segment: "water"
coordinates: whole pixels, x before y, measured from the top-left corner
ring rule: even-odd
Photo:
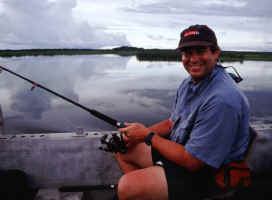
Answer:
[[[0,64],[76,101],[86,106],[97,110],[121,121],[137,121],[149,125],[169,117],[177,88],[181,82],[187,75],[180,63],[170,62],[138,62],[135,57],[103,56],[95,56],[71,56],[0,58]],[[114,128],[83,110],[38,88],[30,91],[32,85],[4,71],[0,77],[0,102],[4,117],[6,133],[11,134],[31,133],[68,132],[81,129],[88,130],[113,130]],[[234,65],[244,79],[239,85],[249,99],[251,106],[251,123],[258,131],[261,136],[250,163],[255,171],[272,170],[272,164],[272,97],[272,62],[258,62],[249,61],[242,63],[225,63],[225,65]],[[257,195],[264,194],[264,190],[270,191],[271,177],[266,175],[254,181],[254,191]]]
[[[0,58],[0,64],[49,88],[88,107],[99,111],[121,121],[137,121],[149,125],[169,118],[176,91],[180,83],[188,75],[179,62],[140,62],[134,57],[104,56],[91,55],[93,56],[52,56]],[[30,92],[31,84],[30,84],[4,71],[0,77],[0,102],[4,116],[6,132],[11,134],[59,132],[76,131],[79,127],[89,131],[96,130],[113,130],[113,127],[92,116],[87,112],[38,88]],[[223,65],[234,65],[244,79],[239,85],[248,97],[251,105],[252,125],[258,130],[272,133],[272,80],[272,62],[260,62],[249,61],[242,63],[227,63]]]

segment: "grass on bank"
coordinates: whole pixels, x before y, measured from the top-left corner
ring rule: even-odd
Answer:
[[[181,54],[175,50],[171,49],[148,49],[132,47],[119,47],[112,49],[36,49],[14,50],[0,50],[0,57],[11,57],[16,56],[14,57],[25,56],[45,56],[68,55],[89,55],[110,54],[115,54],[121,56],[136,56],[139,61],[172,61],[176,62],[181,60]],[[272,61],[272,52],[257,52],[235,51],[222,51],[219,59],[223,62],[242,62],[246,60],[259,61]]]

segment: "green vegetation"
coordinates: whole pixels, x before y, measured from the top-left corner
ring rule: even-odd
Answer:
[[[100,49],[102,50],[90,49],[28,49],[26,50],[0,50],[0,56],[3,57],[10,57],[14,56],[18,57],[21,56],[47,56],[66,55],[88,55],[107,54],[117,54],[121,56],[130,55],[135,55],[135,53],[131,51],[127,51],[127,52],[122,50],[118,51],[114,50],[106,50]]]
[[[272,52],[253,52],[235,51],[222,51],[220,56],[223,62],[224,61],[238,61],[243,62],[244,60],[261,61],[272,61]]]
[[[120,47],[111,49],[38,49],[16,50],[0,50],[0,57],[25,56],[44,56],[67,55],[86,55],[109,54],[114,54],[122,56],[136,56],[139,61],[172,61],[176,62],[181,60],[181,54],[175,50],[171,49],[146,49],[142,48],[122,46],[124,47]],[[272,52],[255,52],[233,51],[222,51],[219,59],[223,62],[242,62],[246,60],[263,61],[272,61]]]
[[[221,62],[242,62],[246,60],[259,61],[272,61],[272,52],[254,52],[234,51],[221,51],[220,58],[219,58]],[[148,49],[150,50],[145,50],[141,51],[136,54],[138,60],[143,61],[180,61],[181,59],[181,55],[178,51],[174,50],[168,50],[152,49]]]

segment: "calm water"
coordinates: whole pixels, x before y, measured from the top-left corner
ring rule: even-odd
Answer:
[[[176,90],[180,83],[187,75],[180,63],[170,62],[138,62],[135,57],[100,56],[72,56],[0,58],[0,64],[74,100],[88,107],[99,111],[121,121],[137,121],[149,125],[169,117]],[[0,77],[0,102],[4,116],[6,132],[12,134],[23,133],[60,132],[73,131],[79,127],[85,130],[110,130],[114,128],[77,107],[38,88],[30,91],[32,85],[4,71]],[[257,129],[272,133],[272,62],[257,62],[250,61],[242,63],[227,63],[223,65],[234,65],[244,79],[239,85],[248,97],[251,105],[252,124]]]

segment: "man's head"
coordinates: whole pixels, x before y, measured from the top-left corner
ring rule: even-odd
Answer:
[[[212,72],[215,66],[220,53],[220,50],[218,46],[217,41],[215,34],[208,26],[204,25],[193,25],[181,32],[181,38],[179,44],[178,49],[182,54],[182,61],[185,68],[191,76],[195,83],[197,83],[206,77],[210,73]]]

